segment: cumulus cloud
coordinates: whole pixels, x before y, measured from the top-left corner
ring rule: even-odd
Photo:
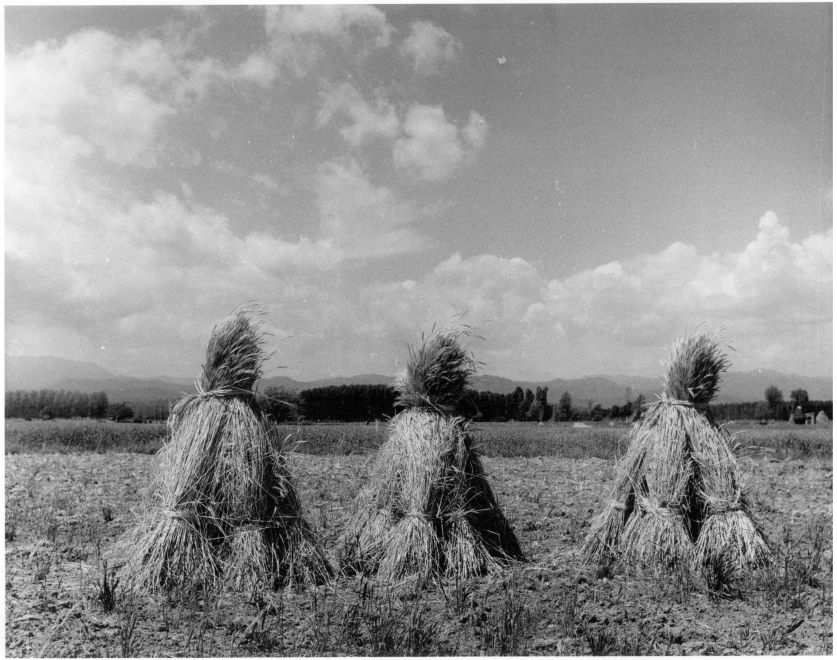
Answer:
[[[489,372],[525,378],[611,373],[615,370],[654,375],[674,336],[704,321],[713,329],[723,329],[725,341],[736,349],[732,356],[735,370],[765,367],[793,372],[824,373],[832,358],[832,229],[795,241],[772,212],[762,217],[755,238],[736,252],[701,254],[692,246],[677,242],[657,253],[611,262],[558,279],[547,279],[525,260],[482,255],[465,258],[456,253],[418,281],[380,283],[363,292],[372,303],[377,326],[386,327],[393,337],[403,338],[410,330],[450,319],[455,313],[467,312],[467,318],[487,339],[477,353]]]
[[[264,88],[269,88],[276,78],[278,72],[275,62],[266,54],[260,52],[256,52],[249,55],[236,69],[236,77],[242,80],[252,82]]]
[[[122,346],[117,362],[142,374],[158,353],[155,346],[198,346],[221,309],[227,311],[262,291],[300,309],[317,298],[320,279],[333,278],[334,268],[353,259],[384,257],[417,249],[423,242],[410,225],[420,212],[388,189],[372,185],[356,162],[322,166],[317,181],[324,221],[304,235],[291,240],[263,231],[240,231],[225,215],[197,201],[187,182],[169,181],[176,193],[134,188],[114,165],[150,169],[171,161],[199,165],[202,155],[190,144],[174,141],[166,123],[205,99],[217,81],[242,80],[266,86],[274,75],[270,64],[256,54],[239,66],[192,56],[178,39],[168,41],[147,36],[124,38],[96,30],[85,30],[58,42],[43,42],[7,57],[5,231],[7,339],[12,350],[49,353],[71,347],[75,357],[98,360],[99,346]],[[266,174],[248,172],[234,162],[218,162],[220,168],[238,173],[257,185],[277,190],[277,181]]]
[[[218,308],[229,311],[261,289],[281,297],[301,279],[315,281],[324,265],[336,262],[328,242],[304,238],[291,242],[259,231],[238,235],[226,217],[192,200],[161,192],[144,201],[129,193],[119,193],[78,173],[64,170],[52,181],[30,181],[7,190],[6,259],[6,330],[10,345],[32,353],[45,350],[32,343],[66,334],[82,359],[98,359],[95,353],[100,345],[125,347],[116,359],[125,367],[143,372],[147,364],[153,364],[160,344],[175,352],[168,359],[180,358],[176,346],[205,342],[205,329],[217,320]],[[31,328],[43,329],[33,335]]]
[[[422,214],[413,204],[401,199],[390,189],[373,185],[354,158],[343,161],[334,161],[323,164],[318,171],[316,188],[317,204],[322,221],[321,234],[330,246],[335,246],[335,255],[348,260],[403,254],[415,251],[425,246],[425,240],[410,226]]]
[[[318,126],[323,126],[336,117],[345,118],[349,122],[340,128],[340,133],[349,145],[356,147],[373,138],[393,138],[398,135],[400,123],[396,115],[394,106],[379,92],[373,104],[367,103],[360,94],[351,84],[345,82],[337,86],[331,88],[324,93],[317,117]]]
[[[484,145],[486,140],[488,127],[484,118],[474,111],[471,111],[468,122],[462,130],[462,134],[466,142],[475,150],[481,149]]]
[[[399,49],[402,55],[411,61],[416,72],[427,76],[441,73],[448,65],[456,60],[462,44],[441,27],[426,21],[417,21],[411,24],[410,33],[402,43]]]
[[[458,169],[472,161],[476,154],[485,144],[488,128],[484,118],[472,110],[467,121],[461,128],[448,120],[441,106],[412,105],[407,111],[403,123],[399,121],[395,105],[387,99],[381,90],[377,91],[374,100],[370,103],[349,83],[345,83],[328,88],[322,95],[317,117],[317,126],[322,127],[334,121],[340,124],[340,133],[350,147],[356,148],[373,139],[393,140],[392,151],[394,165],[405,173],[429,181],[439,181],[448,177]]]
[[[175,113],[175,101],[187,93],[187,89],[199,85],[187,81],[188,73],[179,70],[174,60],[159,41],[151,39],[130,43],[102,31],[88,31],[71,35],[63,45],[42,42],[16,55],[9,56],[6,63],[7,133],[13,150],[20,145],[20,155],[44,139],[58,138],[59,152],[65,157],[72,158],[97,152],[116,164],[154,165],[159,151],[155,138],[160,124]]]
[[[395,141],[393,148],[393,158],[396,166],[425,180],[436,181],[448,177],[459,167],[473,157],[474,153],[484,144],[487,128],[483,118],[475,112],[472,113],[465,128],[461,130],[447,120],[443,108],[438,106],[414,105],[407,112],[403,126],[404,136]]]
[[[214,82],[229,80],[243,80],[265,85],[272,79],[268,64],[258,55],[251,56],[239,66],[227,65],[206,57],[191,57],[182,40],[173,37],[167,41],[151,37],[124,38],[99,30],[84,30],[72,34],[62,42],[40,42],[18,53],[8,55],[6,62],[6,100],[7,137],[13,165],[24,167],[29,152],[56,151],[61,158],[72,159],[94,155],[112,163],[149,168],[158,164],[163,153],[175,157],[181,148],[176,140],[161,140],[161,134],[166,122],[180,111],[203,99]]]
[[[387,47],[390,43],[393,30],[382,10],[366,5],[303,5],[299,6],[270,6],[265,8],[265,29],[271,44],[271,52],[274,58],[286,66],[298,76],[306,75],[322,56],[326,47],[333,44],[345,49],[359,48],[361,56],[368,51]]]

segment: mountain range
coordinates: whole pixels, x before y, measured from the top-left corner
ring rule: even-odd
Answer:
[[[195,391],[194,378],[165,376],[146,378],[118,376],[92,363],[45,356],[30,357],[5,356],[5,383],[7,391],[18,390],[60,389],[87,392],[105,391],[110,402],[144,403],[162,399],[173,400]],[[519,387],[532,389],[545,386],[549,388],[549,401],[557,401],[563,392],[568,392],[577,406],[590,401],[606,406],[625,403],[626,399],[634,400],[641,394],[650,402],[661,390],[661,380],[656,378],[616,375],[600,375],[571,379],[555,379],[548,381],[519,381],[492,375],[478,375],[471,380],[474,389],[505,394]],[[756,370],[745,372],[729,372],[723,375],[721,387],[715,401],[721,403],[763,401],[765,390],[771,385],[778,387],[788,399],[792,390],[799,388],[807,390],[811,400],[833,400],[833,381],[831,377],[812,377],[781,373],[768,370]],[[393,384],[394,377],[375,374],[364,374],[355,376],[302,381],[282,376],[264,378],[259,388],[280,387],[296,391],[318,387],[352,384]]]

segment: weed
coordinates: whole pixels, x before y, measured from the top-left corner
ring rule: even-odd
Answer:
[[[576,616],[578,597],[578,583],[574,580],[572,585],[562,589],[559,604],[560,611],[559,618],[559,629],[564,637],[573,637],[576,633]]]
[[[473,602],[473,598],[474,588],[472,579],[462,579],[457,572],[454,577],[454,581],[453,590],[450,598],[447,593],[444,584],[441,580],[437,583],[445,601],[448,611],[452,610],[456,616],[462,616]]]
[[[649,639],[646,635],[639,632],[624,632],[617,630],[613,646],[614,654],[621,656],[629,656],[633,657],[650,655],[654,655],[654,648],[660,632],[655,632],[653,636]]]
[[[53,561],[53,552],[46,552],[38,555],[35,560],[35,566],[33,574],[35,582],[44,583],[52,567]]]
[[[132,608],[120,617],[119,628],[119,637],[121,656],[125,658],[138,657],[136,645],[136,628],[138,620],[138,615]]]
[[[721,599],[731,599],[741,597],[741,591],[733,586],[733,583],[736,571],[735,566],[723,556],[719,555],[712,555],[708,560],[701,568],[701,573],[705,582],[709,596],[714,600]]]
[[[52,544],[56,543],[60,529],[60,524],[55,522],[49,523],[45,532],[45,536],[48,542]]]
[[[104,522],[106,523],[110,522],[114,520],[114,513],[113,508],[109,505],[103,505],[101,508]]]
[[[119,579],[116,575],[116,571],[112,570],[109,575],[106,559],[102,563],[102,575],[101,580],[97,582],[96,598],[105,613],[112,612],[118,603],[117,592],[117,588],[119,583]]]
[[[403,650],[405,655],[414,656],[421,656],[434,655],[431,650],[439,632],[439,624],[429,622],[425,617],[425,610],[420,601],[416,601],[410,611],[403,640]]]
[[[677,561],[671,566],[657,571],[654,576],[655,588],[659,593],[671,594],[676,602],[687,605],[691,599],[692,592],[699,588],[695,581],[699,577],[692,569],[688,561]]]
[[[355,602],[345,607],[342,613],[338,634],[337,643],[343,653],[351,655],[355,649],[363,648],[364,644],[364,639],[363,632],[361,628],[362,616],[362,608]]]
[[[374,611],[369,613],[366,619],[366,626],[368,633],[367,644],[372,655],[396,655],[399,645],[398,640],[397,619],[393,614],[390,603],[386,609],[376,607]]]
[[[757,574],[754,580],[757,588],[762,589],[768,601],[775,604],[785,604],[793,608],[799,608],[804,605],[806,588],[822,588],[825,596],[823,602],[830,602],[830,594],[825,593],[826,583],[820,579],[823,558],[829,541],[827,531],[828,523],[821,517],[809,521],[807,528],[801,536],[795,539],[792,528],[785,526],[782,545],[776,549],[776,560]]]
[[[609,626],[598,626],[592,625],[588,619],[584,618],[581,623],[582,633],[585,640],[590,647],[590,653],[597,656],[609,654],[616,646],[617,642]]]
[[[484,651],[492,655],[523,655],[525,651],[525,620],[526,606],[517,587],[516,576],[512,575],[509,579],[503,580],[502,584],[503,598],[499,608],[489,615],[483,603],[483,612],[475,612],[476,616],[471,618],[481,647]]]
[[[762,652],[767,653],[778,647],[782,647],[787,644],[790,634],[800,627],[804,621],[804,617],[798,617],[791,622],[788,626],[777,628],[773,628],[763,632],[760,635],[760,640],[762,644]]]
[[[613,576],[613,566],[615,562],[615,558],[609,553],[604,553],[596,567],[595,578],[598,579],[611,579]]]

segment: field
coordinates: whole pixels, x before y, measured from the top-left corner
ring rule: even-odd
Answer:
[[[581,566],[577,553],[592,516],[605,504],[625,428],[511,424],[481,425],[476,432],[493,488],[529,560],[500,576],[480,578],[464,583],[440,583],[416,593],[343,576],[333,585],[306,592],[281,592],[255,598],[225,594],[178,606],[164,599],[123,592],[103,558],[116,537],[132,523],[132,515],[155,468],[154,452],[166,438],[163,426],[76,422],[28,422],[7,420],[5,461],[6,655],[14,657],[37,656],[471,655],[688,654],[830,654],[832,650],[832,427],[733,426],[751,507],[772,543],[778,562],[763,570],[722,585],[710,577],[681,571],[670,574],[637,574],[618,563],[608,568]],[[384,439],[385,427],[372,424],[282,428],[307,517],[331,550],[358,489],[368,479],[369,457]]]

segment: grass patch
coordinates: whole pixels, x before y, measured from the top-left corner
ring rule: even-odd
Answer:
[[[509,422],[473,424],[471,434],[482,455],[490,457],[525,457],[548,456],[564,458],[598,458],[611,459],[623,455],[625,448],[624,437],[628,430],[628,425],[611,427],[604,423],[592,425],[588,428],[575,428],[569,423],[537,423]],[[72,420],[28,421],[10,418],[6,423],[5,454],[69,453],[74,452],[122,452],[152,454],[160,448],[168,436],[165,424],[129,424],[106,421]],[[801,427],[783,423],[767,426],[742,423],[730,425],[734,445],[740,445],[737,453],[765,455],[781,459],[832,458],[832,424]],[[377,424],[351,423],[297,425],[279,425],[278,430],[289,450],[311,455],[339,455],[366,454],[378,449],[386,439],[388,425],[383,422]]]
[[[167,436],[166,424],[130,424],[107,421],[81,420],[69,420],[29,421],[13,419],[5,422],[5,454],[12,454],[95,452],[99,453],[112,452],[123,452],[152,454],[159,450]]]

